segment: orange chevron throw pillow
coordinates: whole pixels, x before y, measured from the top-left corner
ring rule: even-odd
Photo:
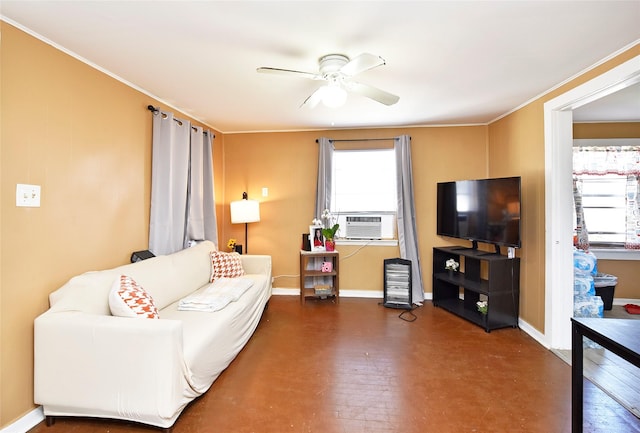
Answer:
[[[123,317],[144,318],[159,319],[158,311],[154,304],[152,297],[138,284],[130,277],[124,275],[120,275],[113,284],[109,296],[109,304],[112,315]]]
[[[216,251],[211,251],[210,255],[211,257],[211,272],[210,281],[212,282],[216,279],[224,277],[231,278],[239,277],[245,274],[242,265],[240,254],[235,252],[231,253]]]

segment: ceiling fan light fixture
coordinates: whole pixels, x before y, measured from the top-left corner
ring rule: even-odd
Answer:
[[[347,93],[341,86],[335,85],[330,84],[322,87],[322,102],[326,107],[331,108],[336,108],[340,107],[345,104],[347,97]]]
[[[356,75],[385,64],[385,60],[381,57],[370,53],[363,53],[352,59],[343,54],[328,54],[319,59],[319,69],[318,73],[300,71],[269,67],[258,67],[256,72],[279,74],[299,77],[314,80],[326,81],[325,85],[318,88],[304,100],[300,107],[305,106],[311,109],[321,102],[328,108],[337,108],[345,104],[349,93],[354,93],[388,106],[398,103],[399,97],[383,90],[352,80]]]

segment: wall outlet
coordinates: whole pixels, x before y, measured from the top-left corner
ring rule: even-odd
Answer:
[[[508,258],[515,258],[515,248],[511,247],[509,247],[508,250]]]

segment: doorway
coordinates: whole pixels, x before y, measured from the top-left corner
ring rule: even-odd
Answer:
[[[603,97],[640,82],[640,55],[585,83],[545,103],[544,109],[545,162],[545,337],[547,345],[551,348],[565,350],[571,348],[571,324],[570,319],[573,315],[573,287],[572,196],[572,176],[573,110]]]

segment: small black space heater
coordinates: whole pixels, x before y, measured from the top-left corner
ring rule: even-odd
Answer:
[[[412,309],[412,261],[399,258],[384,259],[384,293],[383,306],[390,308],[405,309],[409,310]]]

